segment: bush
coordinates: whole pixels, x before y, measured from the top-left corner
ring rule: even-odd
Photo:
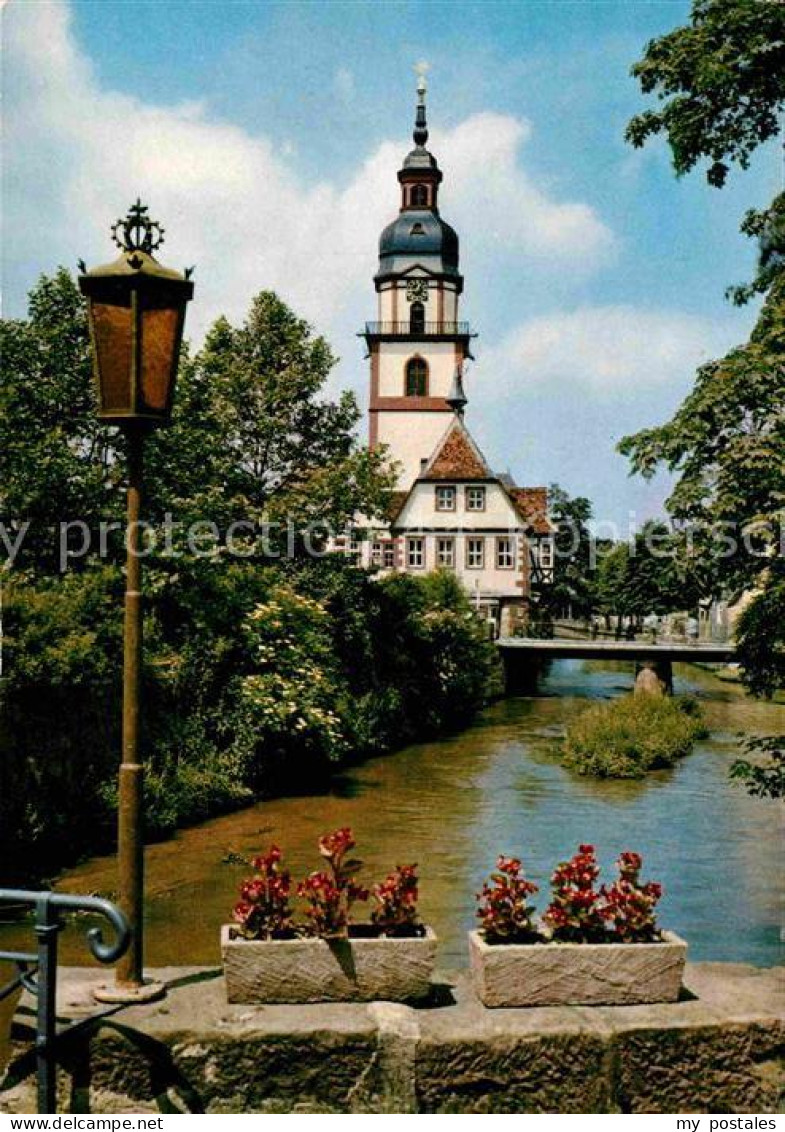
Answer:
[[[420,580],[401,576],[380,581],[336,555],[282,568],[218,559],[151,563],[144,576],[146,589],[143,748],[146,765],[146,825],[152,837],[289,789],[316,788],[341,761],[383,752],[467,723],[495,689],[499,662],[454,577],[438,575]],[[9,884],[43,876],[87,853],[110,850],[114,841],[122,672],[122,573],[117,567],[90,566],[56,580],[31,581],[21,574],[5,587],[4,629],[7,663],[0,690],[0,858],[13,863]]]
[[[606,778],[640,778],[649,770],[670,766],[679,758],[689,753],[695,739],[706,736],[706,732],[700,712],[694,700],[668,697],[628,695],[612,702],[593,706],[576,718],[568,727],[564,746],[563,763],[580,774]]]

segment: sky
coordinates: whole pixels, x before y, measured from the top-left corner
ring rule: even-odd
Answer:
[[[358,330],[375,315],[374,275],[379,232],[398,210],[397,170],[411,145],[416,62],[428,61],[430,146],[444,173],[440,211],[459,232],[465,286],[461,314],[479,334],[467,374],[467,422],[492,465],[525,485],[556,483],[593,501],[596,519],[624,530],[660,512],[669,481],[629,479],[627,461],[614,450],[621,436],[667,419],[691,387],[696,367],[749,336],[756,308],[735,309],[723,298],[726,286],[750,279],[756,249],[737,229],[744,210],[768,204],[782,179],[775,145],[760,150],[748,171],[734,171],[722,191],[707,186],[702,169],[677,180],[664,141],[634,151],[623,139],[627,120],[650,104],[628,72],[649,40],[687,21],[690,6],[680,0],[482,0],[266,2],[259,0],[10,0],[3,9],[5,131],[2,192],[2,308],[7,317],[24,317],[27,293],[43,272],[113,259],[108,227],[140,195],[167,230],[161,261],[175,267],[197,265],[186,333],[196,345],[219,314],[240,323],[255,293],[271,287],[328,339],[340,358],[328,392],[350,387],[367,407],[368,371]]]

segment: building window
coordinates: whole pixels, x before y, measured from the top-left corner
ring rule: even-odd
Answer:
[[[486,503],[486,491],[485,487],[466,487],[466,509],[469,511],[484,511]]]
[[[455,540],[452,538],[439,538],[437,541],[437,565],[442,568],[452,569],[455,565]]]
[[[427,389],[428,367],[424,359],[419,357],[414,357],[407,362],[405,373],[406,377],[405,384],[407,396],[427,396]]]
[[[496,564],[498,569],[513,569],[515,562],[514,547],[512,538],[505,536],[497,538],[496,551]]]
[[[420,537],[411,537],[407,539],[407,564],[409,568],[417,569],[425,567],[425,551],[424,538]]]
[[[425,308],[422,302],[413,302],[410,308],[410,333],[420,335],[424,334],[425,328]]]
[[[428,204],[428,187],[424,184],[415,184],[412,188],[410,196],[411,205],[415,207],[426,207]]]
[[[472,537],[467,539],[466,546],[466,566],[470,569],[480,569],[484,568],[484,560],[485,540],[481,537]]]
[[[376,540],[371,544],[370,565],[374,567],[389,569],[394,568],[395,564],[395,550],[393,540],[385,539],[387,540]]]
[[[546,581],[552,580],[554,560],[554,545],[552,539],[543,539],[532,545],[532,554],[535,567],[538,567],[541,578]]]
[[[441,485],[436,487],[435,494],[435,500],[436,510],[442,512],[455,511],[456,507],[456,488],[453,486],[447,486]]]

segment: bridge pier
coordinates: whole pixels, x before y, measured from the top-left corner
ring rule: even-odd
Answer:
[[[522,656],[516,655],[509,651],[502,652],[504,695],[536,695],[543,666],[547,665],[547,658]]]
[[[673,691],[673,681],[672,664],[671,660],[656,658],[658,659],[644,659],[636,662],[636,670],[634,691],[635,695],[671,695]]]

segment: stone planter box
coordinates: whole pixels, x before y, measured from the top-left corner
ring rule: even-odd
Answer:
[[[672,932],[663,932],[663,943],[615,943],[593,944],[561,943],[488,945],[478,931],[469,932],[470,961],[474,986],[481,1001],[488,1007],[518,1007],[573,1004],[620,1005],[673,1002],[679,997],[688,944]]]
[[[253,941],[230,938],[230,925],[223,925],[221,932],[221,947],[228,1002],[233,1003],[304,1003],[346,1001],[412,1001],[425,998],[429,994],[437,944],[436,934],[428,927],[423,937],[401,938],[302,939]]]

